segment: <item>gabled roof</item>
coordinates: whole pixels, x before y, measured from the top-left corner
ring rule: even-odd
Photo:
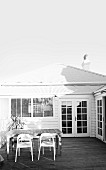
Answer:
[[[55,64],[44,67],[40,69],[23,74],[20,75],[11,79],[7,80],[5,84],[9,84],[14,85],[14,84],[18,85],[27,84],[33,85],[38,84],[58,84],[72,85],[76,84],[80,85],[87,84],[95,84],[97,85],[106,84],[106,76],[89,71],[88,71],[74,67],[70,66],[68,66],[61,64]]]
[[[11,96],[18,95],[27,95],[31,96],[37,94],[35,95],[39,97],[42,96],[48,97],[46,96],[53,96],[57,95],[59,96],[67,94],[67,95],[82,94],[91,94],[100,88],[101,86],[106,85],[106,76],[89,71],[88,71],[70,66],[68,66],[61,64],[52,64],[54,65],[50,65],[41,69],[26,73],[27,74],[22,74],[14,78],[7,80],[7,82],[2,84],[0,90],[0,95],[4,95],[3,96],[7,95]]]
[[[93,82],[97,83],[95,82],[105,82],[106,80],[106,76],[104,75],[103,75],[89,71],[82,69],[77,68],[70,66],[68,66],[62,70],[62,75],[64,75],[67,81],[70,82],[86,82],[90,83],[91,81],[91,83]]]
[[[105,93],[106,95],[106,85],[101,87],[99,87],[96,91],[95,89],[94,94],[101,94]]]

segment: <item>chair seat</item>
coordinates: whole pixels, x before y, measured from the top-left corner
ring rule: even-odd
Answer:
[[[53,142],[49,141],[44,141],[41,143],[43,144],[41,145],[46,147],[48,145],[52,146],[53,144]]]
[[[31,146],[29,142],[24,142],[26,141],[22,142],[22,143],[18,145],[18,147],[22,148],[26,147],[24,148],[29,147]]]

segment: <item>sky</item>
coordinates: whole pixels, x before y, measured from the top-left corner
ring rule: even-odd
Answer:
[[[90,70],[97,73],[106,75],[106,11],[105,9],[106,5],[106,0],[38,0],[1,0],[0,3],[0,81],[1,81],[7,78],[31,71],[35,70],[48,65],[56,63],[59,63],[72,66],[79,68],[82,68],[83,56],[87,54],[91,63],[90,66]]]

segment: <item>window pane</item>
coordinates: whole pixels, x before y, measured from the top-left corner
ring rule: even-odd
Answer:
[[[82,108],[82,113],[87,113],[87,108]]]
[[[66,120],[66,115],[62,115],[62,120]]]
[[[17,116],[20,117],[21,117],[21,99],[17,99]]]
[[[62,108],[62,114],[66,114],[66,108]]]
[[[16,117],[16,99],[11,99],[11,116]]]
[[[77,121],[77,127],[81,127],[81,121]]]
[[[72,121],[67,121],[67,127],[72,127]]]
[[[66,127],[66,121],[62,121],[62,127]]]
[[[78,101],[77,103],[77,107],[81,107],[81,102]]]
[[[99,106],[99,102],[100,103],[98,99],[97,101],[97,106]]]
[[[87,127],[85,128],[84,126],[83,131],[83,133],[87,133]]]
[[[53,114],[52,110],[47,110],[49,111],[44,111],[44,117],[48,117],[53,116]]]
[[[102,115],[100,113],[100,121],[102,121]]]
[[[100,107],[100,113],[102,113],[102,107]]]
[[[66,134],[66,128],[62,128],[63,135],[64,134]]]
[[[67,106],[71,106],[70,107],[72,106],[72,102],[71,101],[67,101]]]
[[[67,128],[68,134],[71,134],[72,132],[72,128]]]
[[[102,137],[102,129],[99,130],[100,133],[99,133]]]
[[[82,120],[87,120],[87,114],[83,114],[82,116]]]
[[[53,116],[53,99],[51,98],[34,98],[33,101],[33,117],[48,117]]]
[[[77,133],[82,133],[82,128],[77,128]]]
[[[87,121],[83,121],[83,126],[86,126],[87,128]]]
[[[67,120],[72,120],[72,115],[67,115]]]
[[[64,101],[62,101],[62,107],[66,107],[66,102]]]
[[[53,115],[53,99],[51,98],[44,98],[43,103],[44,101],[43,105],[43,109],[44,117],[54,116]]]
[[[77,116],[77,120],[81,120],[81,114],[78,114]]]
[[[102,122],[100,122],[100,128],[102,128]]]
[[[81,108],[77,108],[77,113],[81,113]]]
[[[100,122],[98,120],[98,127],[100,127]]]
[[[67,114],[71,114],[72,112],[72,108],[67,108]]]
[[[100,100],[100,106],[102,106],[102,100]]]
[[[87,101],[82,101],[82,107],[87,107]]]
[[[31,117],[31,113],[30,109],[31,105],[31,99],[22,99],[22,117]]]

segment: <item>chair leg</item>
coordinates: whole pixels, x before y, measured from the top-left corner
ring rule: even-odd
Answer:
[[[31,150],[32,162],[33,160],[33,148],[31,146]]]
[[[20,148],[18,148],[18,156],[20,156]]]
[[[44,147],[42,147],[42,152],[44,156]]]
[[[15,163],[17,160],[17,151],[18,151],[16,147],[16,152],[15,159]]]
[[[55,146],[54,148],[54,160],[55,162],[55,157],[56,153]]]
[[[41,147],[39,147],[38,159],[38,161],[40,157],[40,153]]]

